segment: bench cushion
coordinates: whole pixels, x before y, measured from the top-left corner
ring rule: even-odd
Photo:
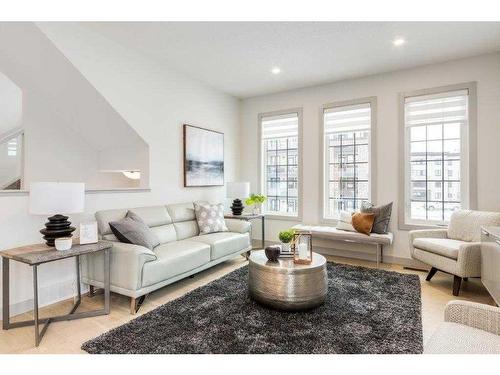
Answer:
[[[372,233],[368,236],[362,233],[340,230],[331,226],[316,226],[300,224],[294,226],[293,229],[306,231],[310,231],[312,235],[321,238],[343,241],[349,241],[361,243],[372,244],[390,245],[393,241],[393,233],[381,234]]]

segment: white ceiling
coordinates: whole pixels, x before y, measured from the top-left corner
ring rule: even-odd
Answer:
[[[137,50],[213,87],[238,97],[243,98],[395,70],[486,53],[500,50],[500,22],[483,23],[435,22],[295,22],[234,22],[230,23],[212,22],[152,22],[148,23],[121,22],[117,23],[87,23],[83,25],[123,45]],[[398,49],[391,42],[397,37],[404,37],[408,42]],[[272,66],[279,66],[282,72],[276,76],[270,73]]]

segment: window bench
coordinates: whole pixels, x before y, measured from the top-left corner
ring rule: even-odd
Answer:
[[[393,241],[393,233],[381,234],[372,233],[370,236],[360,233],[340,230],[332,226],[318,226],[299,224],[293,227],[293,229],[311,232],[313,237],[335,241],[366,244],[371,244],[376,246],[377,251],[376,255],[377,267],[379,267],[380,262],[383,262],[383,245],[391,245]]]

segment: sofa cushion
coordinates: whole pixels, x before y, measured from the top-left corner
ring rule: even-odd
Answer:
[[[167,243],[170,242],[175,241],[178,239],[174,224],[166,224],[168,225],[163,225],[150,228],[153,233],[157,236],[161,244]]]
[[[457,259],[460,247],[462,245],[467,244],[463,241],[455,240],[451,239],[435,238],[416,238],[413,243],[413,247],[423,250],[439,255],[452,259]]]
[[[138,215],[132,212],[128,212],[126,217],[118,221],[114,221],[109,223],[114,235],[122,242],[146,247],[151,250],[158,245],[160,242],[158,238]]]
[[[500,354],[500,336],[485,331],[460,324],[449,322],[443,322],[430,338],[424,348],[424,354],[430,354]]]
[[[195,241],[210,245],[211,251],[211,261],[219,258],[239,251],[249,247],[250,245],[250,238],[249,233],[219,232],[195,237],[188,239],[191,241]]]
[[[194,207],[193,203],[181,203],[179,204],[172,204],[166,206],[168,212],[173,222],[179,222],[186,221],[195,220],[195,216]]]
[[[194,220],[190,221],[178,222],[174,223],[174,227],[176,232],[177,238],[177,240],[181,240],[190,238],[199,235],[199,229],[196,221]]]
[[[132,208],[128,211],[140,216],[144,222],[150,227],[154,227],[173,223],[172,220],[167,211],[166,206],[150,206],[148,207],[144,207]]]
[[[182,240],[159,245],[154,250],[158,260],[149,262],[144,265],[142,281],[142,287],[146,287],[168,279],[189,271],[210,262],[210,246],[206,244],[194,241],[186,240]]]
[[[481,226],[500,226],[500,212],[472,211],[474,210],[461,210],[455,212],[451,215],[450,222],[447,233],[448,238],[470,242],[479,242],[481,235]]]

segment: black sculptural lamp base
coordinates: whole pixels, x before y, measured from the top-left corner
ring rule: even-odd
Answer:
[[[58,214],[48,218],[49,222],[45,223],[45,228],[39,231],[44,235],[43,237],[46,241],[46,245],[54,247],[55,245],[55,239],[63,237],[71,237],[73,232],[77,228],[69,226],[72,224],[68,221],[68,217],[63,215]]]
[[[244,207],[241,200],[239,199],[234,199],[231,208],[233,215],[241,215],[244,208]]]

